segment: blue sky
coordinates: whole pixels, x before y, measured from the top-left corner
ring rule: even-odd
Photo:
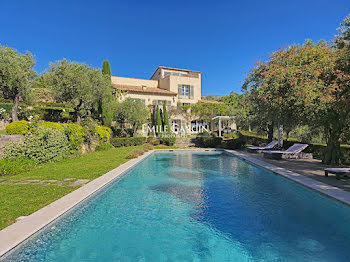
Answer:
[[[232,91],[240,92],[241,82],[249,69],[257,59],[261,58],[282,46],[294,43],[301,43],[308,38],[314,40],[324,39],[332,40],[341,21],[350,11],[350,0],[275,1],[189,1],[124,1],[110,0],[90,1],[86,0],[34,1],[0,0],[0,43],[18,49],[21,53],[29,49],[37,59],[36,70],[40,73],[48,67],[48,63],[65,58],[75,61],[84,62],[94,67],[101,67],[103,60],[109,59],[113,75],[141,78],[149,78],[159,65],[197,70],[202,71],[202,94],[228,94]]]

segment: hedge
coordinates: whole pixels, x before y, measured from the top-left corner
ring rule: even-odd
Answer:
[[[197,136],[196,141],[197,144],[201,147],[209,148],[213,148],[220,147],[221,145],[222,139],[221,137],[217,137],[201,136]]]
[[[69,120],[73,120],[73,114],[74,110],[70,108],[59,107],[55,106],[32,106],[20,104],[20,108],[18,114],[20,119],[28,119],[29,116],[38,115],[39,115],[39,118],[45,121],[60,122],[66,122]],[[5,109],[7,116],[11,113],[13,105],[13,103],[9,103],[3,102],[4,103],[0,103],[0,108],[1,108]]]
[[[23,120],[19,121],[15,121],[7,125],[5,129],[6,129],[6,134],[10,134],[8,135],[15,134],[20,134],[24,135],[28,132],[29,128],[29,124],[27,121]]]
[[[145,143],[146,139],[145,137],[131,137],[127,138],[112,138],[110,139],[110,143],[115,147],[132,146],[141,145]]]

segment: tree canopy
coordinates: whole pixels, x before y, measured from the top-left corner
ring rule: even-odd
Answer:
[[[112,89],[110,79],[102,74],[101,70],[93,68],[85,64],[75,62],[71,62],[65,59],[52,63],[51,62],[49,68],[44,75],[44,79],[47,86],[52,92],[55,98],[59,102],[63,102],[74,109],[76,120],[79,124],[82,117],[89,115],[98,110],[98,102],[101,101],[105,94],[111,92]]]
[[[31,94],[31,81],[35,78],[36,74],[35,70],[33,69],[35,62],[33,55],[28,51],[24,54],[20,54],[17,50],[8,47],[4,47],[0,45],[0,89],[2,96],[6,99],[10,99],[13,101],[12,116],[12,121],[18,121],[18,110],[20,99],[24,100],[24,101],[29,99]]]
[[[350,114],[350,92],[349,94],[350,75],[344,72],[341,58],[342,50],[335,50],[329,45],[321,41],[317,45],[308,40],[304,45],[293,45],[279,50],[271,54],[268,61],[262,62],[258,62],[255,67],[251,70],[243,86],[244,91],[247,92],[256,105],[255,114],[273,122],[279,122],[286,127],[290,127],[299,124],[306,124],[317,127],[318,126],[325,128],[328,148],[324,160],[325,163],[338,163],[340,158],[340,144],[342,135],[346,126],[346,120]]]

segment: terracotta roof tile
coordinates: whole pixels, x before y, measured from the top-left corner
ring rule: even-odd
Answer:
[[[113,87],[117,89],[122,90],[134,92],[143,93],[151,93],[165,95],[169,95],[173,96],[178,94],[174,92],[173,92],[163,89],[153,87],[141,86],[122,85],[117,84],[113,84]]]

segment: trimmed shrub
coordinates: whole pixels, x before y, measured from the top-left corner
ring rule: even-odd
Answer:
[[[159,138],[160,144],[163,144],[168,146],[172,146],[174,145],[176,141],[176,137],[173,134],[169,133],[168,134],[164,134]]]
[[[34,168],[35,167],[35,163],[34,161],[27,158],[20,158],[16,159],[0,159],[0,176],[11,175],[16,175],[26,171],[28,171]]]
[[[102,151],[111,149],[113,146],[109,143],[102,143],[104,144],[97,145],[95,149],[97,151]]]
[[[37,163],[52,162],[60,160],[66,157],[69,153],[69,146],[67,138],[64,131],[54,128],[38,127],[32,132],[27,134],[23,144],[17,143],[13,143],[9,144],[4,147],[4,158],[6,159],[29,158]]]
[[[148,142],[153,145],[156,146],[160,144],[160,140],[156,138],[150,137],[148,139],[147,137],[147,142]]]
[[[23,134],[23,135],[27,133],[29,129],[29,123],[27,121],[23,120],[19,121],[15,121],[6,126],[6,133],[9,134]]]
[[[100,141],[103,142],[108,142],[110,141],[110,137],[112,133],[112,132],[111,128],[104,126],[98,126],[97,128],[96,126],[95,132],[96,132],[98,136]]]
[[[196,143],[201,147],[209,148],[213,148],[220,147],[221,146],[222,138],[220,137],[216,137],[208,136],[201,134],[199,134],[196,138]]]
[[[129,138],[112,138],[110,142],[115,147],[132,146],[141,145],[145,143],[146,139],[145,137],[131,137]]]
[[[143,155],[144,151],[141,149],[135,149],[130,152],[126,154],[126,158],[129,159],[136,158],[142,155]]]
[[[239,138],[238,139],[234,139],[226,140],[222,141],[221,146],[222,144],[223,148],[230,149],[242,149],[245,144],[243,140]]]
[[[38,127],[53,128],[60,130],[62,130],[63,132],[64,128],[64,127],[58,123],[52,122],[43,122],[39,124],[38,123]]]
[[[77,124],[63,124],[64,131],[67,137],[69,142],[69,146],[71,150],[79,150],[81,145],[84,141],[85,134],[82,126],[81,126]]]

